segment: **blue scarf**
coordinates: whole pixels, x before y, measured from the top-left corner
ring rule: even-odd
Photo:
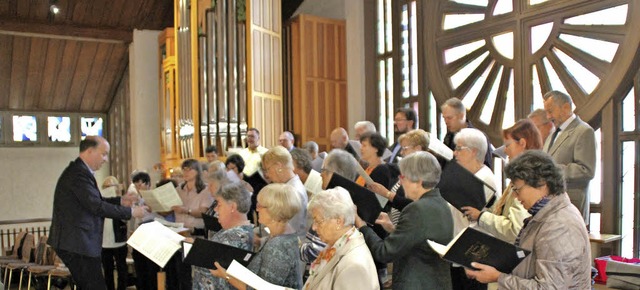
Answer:
[[[547,195],[536,202],[528,211],[531,216],[525,219],[524,218],[523,226],[516,239],[515,244],[517,246],[519,246],[521,237],[523,231],[530,221],[543,207],[547,205],[550,200],[550,199]]]

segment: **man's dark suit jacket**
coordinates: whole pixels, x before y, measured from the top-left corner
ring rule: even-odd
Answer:
[[[55,189],[53,211],[50,233],[48,243],[56,250],[61,250],[91,257],[100,257],[102,248],[102,236],[105,217],[115,219],[131,219],[131,208],[120,206],[120,197],[103,199],[98,188],[95,178],[88,167],[81,159],[77,158],[64,170],[59,179]]]

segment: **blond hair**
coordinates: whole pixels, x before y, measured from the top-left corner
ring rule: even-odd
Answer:
[[[293,186],[285,184],[272,183],[264,187],[258,194],[258,203],[263,207],[269,210],[270,216],[275,220],[281,222],[287,222],[292,218],[300,211],[302,210],[301,199]]]

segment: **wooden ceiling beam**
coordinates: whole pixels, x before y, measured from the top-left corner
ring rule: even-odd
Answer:
[[[127,44],[132,42],[133,36],[133,31],[129,31],[116,29],[93,28],[70,25],[36,23],[32,23],[21,21],[0,19],[0,34],[30,37],[38,37],[54,39],[61,39],[81,41],[87,41],[113,43],[123,43]]]

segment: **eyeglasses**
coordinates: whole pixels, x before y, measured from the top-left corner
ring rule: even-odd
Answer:
[[[415,146],[403,146],[402,148],[401,146],[401,151],[409,150],[413,148]]]
[[[182,170],[184,172],[189,171],[194,169],[190,167],[189,167],[183,167]]]
[[[257,203],[256,205],[256,209],[268,209],[268,207],[261,205],[263,204]]]
[[[470,150],[470,147],[464,146],[456,146],[454,150],[456,151],[469,150]]]
[[[394,122],[398,122],[407,121],[407,119],[394,119]]]
[[[521,187],[517,188],[512,182],[511,187],[512,190],[515,194],[519,195],[521,190],[525,185],[526,187],[526,184],[523,184]]]

